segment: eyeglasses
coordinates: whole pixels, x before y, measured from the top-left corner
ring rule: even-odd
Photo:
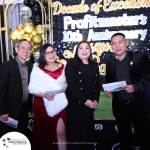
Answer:
[[[50,51],[52,52],[49,51],[44,53],[47,55],[48,55],[52,54],[56,52],[55,50]]]

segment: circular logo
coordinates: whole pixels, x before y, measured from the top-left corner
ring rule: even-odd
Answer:
[[[8,150],[6,149],[13,150],[22,150],[20,149],[25,150],[31,150],[31,145],[27,137],[21,133],[17,132],[11,132],[7,133],[1,137],[0,142],[0,150]]]
[[[112,150],[120,150],[120,143],[118,143],[116,144],[112,147]]]

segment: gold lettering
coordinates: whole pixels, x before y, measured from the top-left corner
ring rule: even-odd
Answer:
[[[117,10],[118,2],[117,0],[115,3],[114,1],[114,10]]]
[[[87,12],[89,10],[89,6],[86,4],[83,8],[83,12]]]
[[[62,4],[61,3],[57,1],[58,2],[54,2],[52,5],[53,8],[54,6],[54,9],[53,14],[56,15],[60,14],[62,8]],[[57,11],[57,9],[58,9],[58,10]]]
[[[100,76],[101,75],[105,75],[106,73],[106,64],[101,64],[99,67]]]
[[[71,13],[76,13],[77,12],[76,8],[77,10],[77,5],[73,5],[71,9]]]
[[[118,9],[122,9],[122,8],[124,4],[123,0],[122,2],[121,0],[118,4]]]
[[[63,6],[62,9],[62,14],[65,14],[66,12],[66,6]]]
[[[110,48],[110,47],[109,43],[106,43],[105,48],[106,53]]]
[[[68,59],[70,58],[74,58],[74,56],[71,51],[67,50],[65,50],[63,54],[64,57]]]
[[[66,13],[67,11],[67,14],[71,13],[71,6],[68,6],[67,9]]]
[[[136,7],[139,8],[141,7],[143,0],[138,0],[136,4]]]
[[[124,6],[124,7],[126,10],[129,6],[130,2],[129,1],[125,1]]]
[[[96,4],[94,2],[91,6],[91,11],[95,11],[96,7]]]
[[[111,4],[109,4],[111,2],[111,0],[108,0],[109,3],[107,3],[107,0],[104,0],[104,6],[103,6],[104,11],[110,11],[110,9],[106,7]]]
[[[143,4],[143,8],[145,6],[146,7],[150,6],[150,4],[149,0],[144,0]]]
[[[135,4],[136,0],[130,0],[129,8],[135,8]]]
[[[96,6],[95,14],[98,14],[99,13],[99,9],[100,5],[99,5],[102,0],[99,0]]]
[[[98,64],[100,62],[100,58],[97,56],[93,54],[92,55],[93,60],[95,57]]]
[[[92,50],[92,54],[95,50],[95,49],[92,42],[91,44],[90,42],[90,46]]]
[[[116,10],[117,9],[116,6],[116,2],[112,2],[111,4],[111,8],[110,6],[111,10]],[[118,2],[118,1],[117,0],[117,2]]]
[[[100,43],[96,43],[94,47],[95,48],[95,52],[97,52],[97,55],[100,56],[101,55],[100,46],[101,44]]]

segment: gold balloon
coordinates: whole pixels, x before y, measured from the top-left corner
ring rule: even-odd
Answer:
[[[34,29],[31,34],[33,35],[31,36],[33,36],[37,35],[37,31]]]
[[[27,24],[26,22],[26,25],[25,23],[23,28],[27,33],[31,33],[33,31],[34,27],[30,24],[29,23]]]
[[[34,51],[38,49],[38,45],[36,44],[34,45],[33,46]]]
[[[43,26],[41,25],[37,25],[35,28],[35,29],[37,32],[37,34],[41,34],[39,35],[43,34]]]
[[[33,37],[32,40],[34,43],[41,43],[42,39],[40,35],[37,35]]]
[[[25,39],[29,41],[31,41],[31,37],[27,34],[22,35],[22,38],[20,39]]]
[[[14,31],[10,32],[9,36],[11,40],[17,40],[17,36],[14,36],[13,32]]]
[[[22,38],[22,35],[18,35],[17,38],[19,40],[23,39]]]
[[[42,45],[42,43],[39,43],[37,45],[39,49]]]
[[[22,29],[19,29],[19,34],[22,35],[26,32]]]
[[[34,28],[35,26],[35,25],[33,21],[28,21],[27,23],[31,24]]]
[[[20,33],[18,32],[20,31],[16,29],[12,32],[14,32],[14,35],[18,36]]]
[[[31,34],[28,35],[32,38],[34,36]]]
[[[15,30],[9,33],[11,34],[9,36],[11,40],[17,40],[18,39],[19,31],[17,30]]]
[[[33,50],[32,51],[34,55],[37,51],[37,49],[35,49]]]
[[[16,47],[18,42],[19,41],[13,43],[13,47]]]
[[[28,22],[24,24],[24,26],[28,25],[32,25],[34,28],[34,25],[29,22]]]
[[[46,40],[46,36],[44,36],[44,42]],[[41,36],[41,37],[43,41],[43,33]]]
[[[21,24],[18,24],[17,29],[23,29],[24,24],[23,23],[19,23]]]

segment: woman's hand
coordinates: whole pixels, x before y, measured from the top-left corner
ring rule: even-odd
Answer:
[[[94,105],[94,109],[97,109],[98,108],[98,104],[96,100],[93,101]]]
[[[94,103],[92,101],[88,99],[84,104],[88,107],[91,108],[95,109],[94,108]]]
[[[45,95],[45,98],[49,100],[50,101],[54,100],[54,98],[55,94],[51,94],[53,95]]]

